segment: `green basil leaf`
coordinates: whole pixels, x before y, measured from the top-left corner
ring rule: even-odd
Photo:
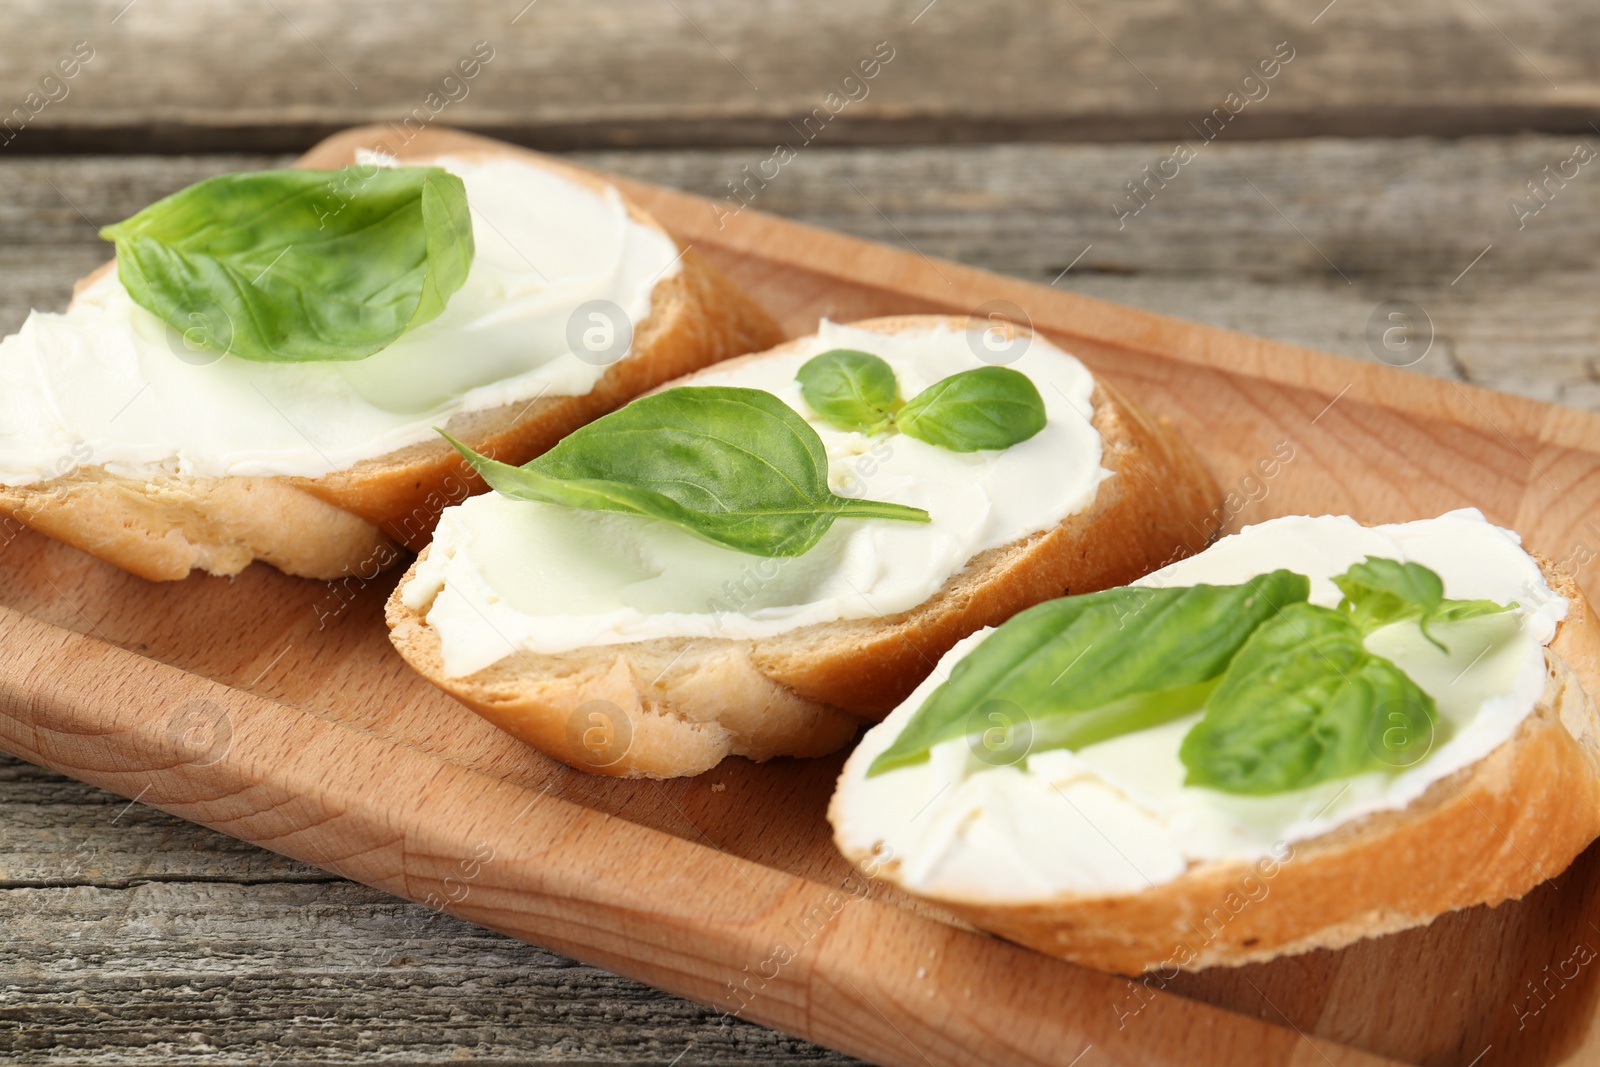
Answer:
[[[1243,646],[1207,703],[1205,714],[1182,742],[1179,755],[1188,772],[1184,783],[1237,794],[1262,795],[1301,789],[1324,781],[1402,765],[1427,753],[1437,718],[1435,702],[1393,663],[1364,649],[1361,626],[1348,614],[1308,604],[1292,604],[1260,627]],[[1427,595],[1428,583],[1415,584],[1408,577],[1404,588]],[[1393,569],[1381,568],[1387,589],[1395,589]]]
[[[633,514],[668,521],[715,543],[747,553],[773,557],[797,557],[812,548],[838,518],[867,518],[929,522],[926,511],[898,504],[841,497],[829,490],[827,455],[815,430],[785,403],[766,391],[731,387],[680,387],[646,396],[571,433],[543,455],[519,468],[484,457],[445,434],[491,487],[509,497],[586,510]]]
[[[1158,724],[1194,711],[1256,628],[1284,605],[1306,601],[1310,586],[1308,578],[1280,569],[1235,586],[1126,587],[1050,601],[1024,611],[997,628],[952,669],[949,679],[935,690],[893,742],[869,767],[869,776],[926,760],[933,745],[983,732],[982,707],[998,700],[1014,704],[1026,719],[1035,751],[1056,747],[1074,748]]]
[[[1027,376],[1011,368],[990,366],[954,374],[932,385],[907,402],[896,415],[895,423],[900,432],[931,444],[958,452],[1008,448],[1037,434],[1046,424],[1046,409],[1037,388]]]
[[[871,433],[878,432],[892,424],[894,415],[901,405],[896,377],[891,366],[879,356],[858,350],[834,349],[809,359],[797,373],[804,400],[818,415],[841,429]]]
[[[189,187],[100,232],[115,244],[120,279],[135,301],[179,331],[191,330],[196,313],[215,323],[226,317],[226,339],[211,338],[212,345],[244,360],[279,362],[358,360],[385,348],[408,330],[438,316],[467,276],[475,251],[465,189],[460,179],[438,168],[372,168],[371,175],[351,167],[343,171],[275,170],[218,176]]]
[[[1517,602],[1503,604],[1488,600],[1451,600],[1447,599],[1431,618],[1430,623],[1453,622],[1507,612],[1517,607]]]
[[[1425,618],[1440,607],[1444,599],[1442,581],[1436,573],[1420,564],[1404,563],[1391,559],[1367,556],[1365,562],[1353,565],[1343,574],[1330,579],[1344,596],[1339,608],[1349,612],[1363,633],[1402,619]]]
[[[1426,639],[1445,652],[1449,650],[1429,631],[1435,621],[1452,621],[1510,610],[1516,605],[1501,605],[1491,601],[1466,601],[1446,599],[1443,594],[1443,582],[1435,572],[1420,564],[1368,556],[1363,563],[1353,565],[1342,575],[1331,579],[1343,596],[1338,608],[1347,613],[1363,635],[1395,622],[1417,619]]]

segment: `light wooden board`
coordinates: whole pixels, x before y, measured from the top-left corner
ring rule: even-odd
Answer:
[[[1177,0],[1084,0],[1060,5],[1014,0],[821,0],[754,4],[731,0],[352,0],[285,0],[244,4],[223,0],[14,0],[0,8],[0,40],[28,43],[0,54],[0,103],[14,108],[76,41],[87,41],[95,56],[6,151],[289,149],[352,122],[398,121],[422,107],[428,121],[491,131],[549,148],[605,145],[736,144],[766,146],[797,137],[792,124],[822,107],[834,112],[818,142],[1168,139],[1184,136],[1214,108],[1236,107],[1226,137],[1587,130],[1600,95],[1600,64],[1593,48],[1600,16],[1586,0],[1411,0],[1245,0],[1201,5]],[[447,105],[427,99],[480,40],[494,51],[488,66]],[[881,40],[895,57],[869,84],[843,83]],[[1263,89],[1242,84],[1285,41],[1295,58]],[[1229,106],[1228,94],[1246,89],[1260,102]]]
[[[14,654],[0,669],[0,743],[26,757],[405,896],[461,895],[455,913],[709,1002],[848,873],[828,846],[820,813],[837,760],[728,766],[701,780],[660,785],[589,780],[525,752],[407,674],[376,625],[384,587],[362,589],[324,630],[329,591],[254,568],[238,579],[151,587],[26,533],[6,551],[0,638]],[[1585,1039],[1594,991],[1575,981],[1521,1034],[1509,1009],[1521,985],[1580,935],[1589,882],[1584,864],[1517,907],[1473,910],[1416,933],[1262,968],[1185,979],[1182,992],[1278,1023],[1257,1025],[1166,993],[1119,1028],[1125,985],[948,927],[885,896],[849,904],[747,1010],[747,1016],[889,1063],[993,1060],[997,1041],[1015,1062],[1063,1062],[1082,1051],[1150,1062],[1194,1062],[1188,1047],[1216,1049],[1218,1062],[1362,1062],[1354,1052],[1306,1044],[1295,1028],[1418,1062],[1465,1062],[1489,1044],[1484,1062],[1558,1061]],[[1597,418],[1150,316],[746,213],[720,232],[703,202],[660,190],[632,187],[665,221],[736,275],[798,331],[822,313],[844,318],[901,311],[968,311],[989,298],[1012,299],[1104,374],[1176,420],[1202,445],[1224,485],[1285,437],[1301,452],[1244,519],[1297,510],[1341,510],[1386,521],[1471,502],[1528,534],[1534,546],[1561,557],[1594,509]],[[1416,959],[1473,979],[1430,987],[1404,977]],[[220,730],[209,739],[184,729],[208,700]]]

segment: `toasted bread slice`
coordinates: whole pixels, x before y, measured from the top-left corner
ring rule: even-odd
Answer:
[[[1559,873],[1600,833],[1600,719],[1591,694],[1600,692],[1600,631],[1593,610],[1573,581],[1539,558],[1550,588],[1569,600],[1568,614],[1544,654],[1549,675],[1541,698],[1514,735],[1483,758],[1433,783],[1421,797],[1403,809],[1372,814],[1313,838],[1293,842],[1288,856],[1195,864],[1178,878],[1130,894],[1063,894],[1048,900],[1010,903],[938,896],[937,903],[973,925],[1036,950],[1105,971],[1132,975],[1254,963],[1421,926],[1449,911],[1514,899]],[[835,837],[850,861],[871,864],[875,877],[901,885],[900,864]],[[838,805],[848,802],[842,790],[835,795],[829,819],[842,826]]]
[[[1164,421],[1146,415],[1106,382],[1096,382],[1093,421],[1103,440],[1102,465],[1111,472],[1088,507],[1054,527],[980,553],[924,603],[897,615],[815,624],[763,639],[667,638],[592,647],[553,656],[522,651],[464,679],[446,677],[439,638],[420,612],[405,606],[398,589],[387,606],[392,641],[409,663],[440,687],[519,739],[577,768],[609,775],[658,778],[699,774],[732,754],[759,760],[780,756],[818,756],[852,740],[863,719],[879,719],[904,699],[959,639],[1046,599],[1123,584],[1204,546],[1206,521],[1220,496],[1214,481],[1190,446]],[[596,700],[627,717],[603,726],[626,739],[600,746],[601,760],[584,735],[590,720],[582,710]],[[884,333],[942,325],[965,330],[966,318],[911,316],[857,322],[853,326]],[[790,351],[800,341],[744,360]]]
[[[193,570],[231,576],[258,559],[297,576],[328,580],[358,574],[369,578],[404,558],[397,545],[417,550],[425,545],[443,508],[485,488],[482,483],[443,439],[432,439],[317,478],[263,477],[188,478],[168,471],[134,477],[84,465],[60,478],[18,487],[0,487],[0,512],[148,580],[182,579]],[[518,465],[538,455],[568,433],[659,384],[731,356],[769,347],[783,338],[778,325],[728,279],[691,250],[684,249],[680,270],[652,287],[650,317],[635,328],[630,354],[610,365],[588,394],[549,397],[453,416],[444,428],[476,449]],[[599,190],[606,184],[594,176],[522,149],[487,145],[449,154],[478,160],[509,155]],[[626,201],[633,220],[663,233],[667,231],[638,206]],[[85,279],[78,288],[116,266],[113,261]]]

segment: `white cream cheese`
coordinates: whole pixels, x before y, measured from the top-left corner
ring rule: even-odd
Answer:
[[[468,277],[440,315],[364,361],[275,365],[188,351],[181,336],[133,302],[113,271],[86,287],[65,314],[33,312],[18,333],[0,341],[0,485],[23,485],[56,477],[65,457],[82,457],[123,474],[165,468],[188,476],[273,475],[316,477],[433,437],[433,428],[453,415],[554,395],[586,394],[605,370],[604,360],[579,358],[569,341],[569,324],[580,306],[594,300],[610,301],[635,324],[649,317],[653,284],[679,271],[679,250],[668,236],[631,218],[615,189],[598,190],[517,160],[476,161],[445,156],[427,161],[462,177],[472,214],[476,256]],[[578,329],[603,327],[585,320]]]
[[[839,519],[814,549],[795,559],[767,559],[711,544],[671,524],[632,516],[586,512],[485,494],[445,511],[427,556],[401,594],[407,606],[423,611],[442,641],[445,672],[454,678],[482,670],[517,649],[553,654],[581,647],[673,636],[760,638],[811,624],[898,613],[923,602],[978,553],[1049,527],[1088,505],[1103,478],[1101,437],[1091,424],[1093,380],[1081,362],[1036,337],[1014,367],[1029,376],[1043,396],[1048,422],[1039,434],[1006,450],[957,454],[900,434],[869,436],[832,427],[813,414],[802,399],[795,375],[806,359],[833,348],[855,348],[878,354],[894,368],[905,398],[952,374],[982,366],[963,332],[943,328],[887,335],[823,322],[818,333],[790,353],[746,360],[694,374],[693,384],[749,387],[772,392],[808,420],[824,442],[835,492],[926,508],[932,522]]]
[[[908,888],[936,897],[1020,902],[1069,893],[1127,893],[1172,880],[1198,862],[1263,858],[1280,844],[1310,838],[1370,813],[1404,808],[1434,782],[1483,758],[1512,736],[1544,690],[1546,671],[1543,649],[1567,611],[1567,601],[1553,593],[1515,533],[1491,525],[1472,508],[1427,520],[1367,528],[1347,517],[1286,517],[1247,527],[1196,556],[1157,571],[1138,585],[1234,584],[1281,567],[1312,578],[1311,602],[1335,607],[1341,596],[1328,579],[1370,555],[1422,563],[1442,576],[1447,597],[1519,603],[1515,616],[1484,617],[1453,631],[1450,656],[1429,645],[1414,623],[1393,624],[1368,636],[1367,648],[1392,660],[1437,701],[1441,724],[1427,757],[1410,765],[1273,796],[1238,796],[1184,785],[1178,745],[1200,714],[1082,748],[1037,752],[1013,766],[991,767],[975,758],[965,738],[938,745],[929,761],[866,778],[866,768],[894,739],[955,663],[979,645],[990,630],[973,635],[950,651],[924,685],[861,741],[842,773],[831,813],[839,842],[851,851],[883,846],[900,864],[900,878]]]

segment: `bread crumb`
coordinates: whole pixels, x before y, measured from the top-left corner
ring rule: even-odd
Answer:
[[[711,791],[715,793],[719,793],[725,790],[726,786],[722,783],[713,783],[711,786]]]
[[[926,967],[919,967],[917,971],[917,978],[922,979],[927,977],[927,971]]]

